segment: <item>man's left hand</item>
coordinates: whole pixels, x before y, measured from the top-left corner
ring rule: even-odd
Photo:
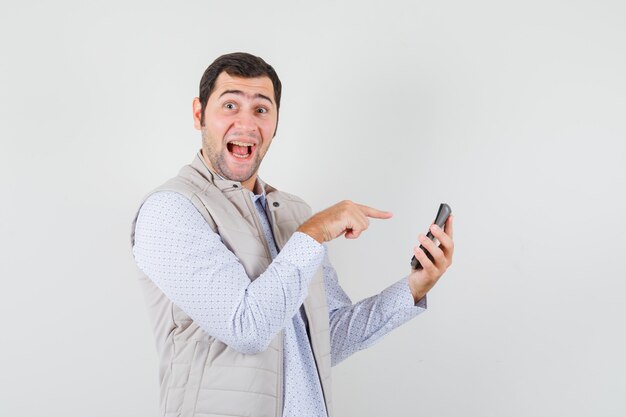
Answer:
[[[425,296],[428,291],[436,284],[439,279],[451,264],[454,250],[453,233],[453,216],[449,216],[444,226],[444,231],[433,223],[430,227],[430,231],[439,241],[441,245],[438,246],[424,235],[419,235],[418,239],[421,244],[433,256],[433,261],[430,260],[423,250],[416,246],[414,249],[414,255],[421,264],[423,268],[418,270],[413,269],[409,277],[409,287],[416,303]]]

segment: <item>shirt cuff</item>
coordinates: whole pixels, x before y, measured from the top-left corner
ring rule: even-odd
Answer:
[[[389,287],[384,291],[390,291],[397,294],[397,298],[399,303],[399,307],[411,308],[416,307],[423,309],[427,309],[427,299],[426,295],[416,302],[414,300],[409,284],[409,280],[408,276],[407,276]]]
[[[321,264],[323,260],[326,251],[325,246],[321,244],[307,234],[300,232],[295,232],[290,238],[277,256],[275,260],[286,262],[296,265],[301,271],[308,271],[314,273]]]
[[[408,283],[408,277],[405,277],[387,288],[380,293],[382,307],[389,316],[395,316],[399,318],[400,322],[403,322],[426,310],[426,297],[424,297],[416,303],[415,302]]]

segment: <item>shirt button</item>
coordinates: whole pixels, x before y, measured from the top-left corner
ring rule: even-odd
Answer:
[[[279,202],[274,202],[273,205],[275,207],[279,207],[280,203],[279,205]]]

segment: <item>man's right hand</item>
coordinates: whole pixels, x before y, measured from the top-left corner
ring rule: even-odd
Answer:
[[[342,235],[349,239],[354,239],[359,237],[362,232],[368,228],[369,224],[369,218],[388,219],[392,217],[392,213],[361,205],[348,200],[344,200],[312,216],[296,230],[307,234],[320,243],[328,242]]]

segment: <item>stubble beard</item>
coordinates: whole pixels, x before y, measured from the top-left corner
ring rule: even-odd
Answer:
[[[201,128],[203,148],[210,163],[212,168],[221,176],[226,179],[233,181],[244,182],[251,178],[258,170],[263,157],[257,147],[257,150],[248,171],[238,174],[232,172],[228,166],[226,159],[226,153],[228,153],[228,149],[224,146],[222,153],[217,149],[213,141],[209,136],[205,128]]]

